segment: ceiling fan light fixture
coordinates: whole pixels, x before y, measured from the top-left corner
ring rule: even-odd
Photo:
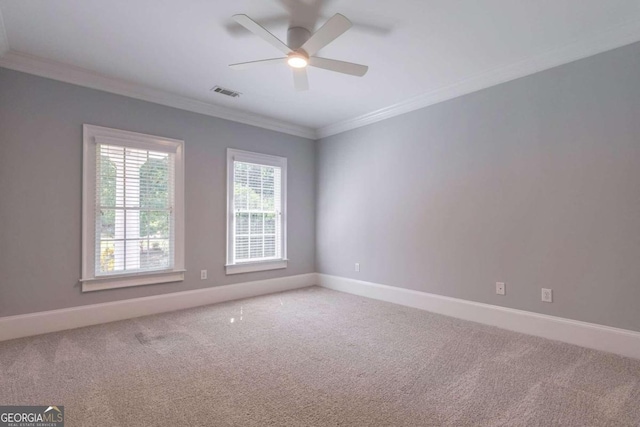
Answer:
[[[293,68],[305,68],[308,64],[308,59],[305,57],[299,54],[290,54],[287,60],[288,65],[292,67]]]

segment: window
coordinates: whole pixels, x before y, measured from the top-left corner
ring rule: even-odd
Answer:
[[[169,139],[88,125],[84,125],[83,216],[83,244],[82,291],[89,291],[157,283],[180,281],[184,279],[184,227],[183,200],[184,196],[183,141]]]
[[[228,224],[226,273],[231,274],[283,268],[287,267],[286,250],[286,158],[228,149],[227,160],[228,186],[227,216]]]

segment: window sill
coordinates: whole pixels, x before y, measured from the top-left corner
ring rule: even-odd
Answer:
[[[82,285],[82,292],[87,292],[128,287],[183,281],[185,270],[172,270],[168,271],[123,275],[118,275],[86,279],[81,279]]]
[[[238,274],[243,273],[281,269],[287,268],[287,264],[288,260],[284,259],[278,260],[254,262],[231,264],[225,266],[226,270],[226,275]]]

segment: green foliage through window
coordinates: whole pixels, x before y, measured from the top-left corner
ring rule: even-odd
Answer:
[[[100,156],[100,173],[99,175],[101,182],[99,186],[100,192],[100,204],[103,206],[115,207],[116,201],[116,179],[117,169],[115,164],[105,155]],[[115,210],[111,209],[104,209],[100,212],[101,218],[101,235],[111,238],[114,238],[115,214]]]
[[[167,211],[169,200],[169,194],[168,157],[160,159],[150,158],[140,169],[140,237],[169,237],[169,225],[170,217]],[[152,210],[156,208],[161,210]]]

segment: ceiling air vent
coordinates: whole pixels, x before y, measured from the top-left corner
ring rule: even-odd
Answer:
[[[224,95],[236,98],[240,96],[242,94],[241,93],[228,89],[217,86],[214,86],[211,90],[211,91]]]

